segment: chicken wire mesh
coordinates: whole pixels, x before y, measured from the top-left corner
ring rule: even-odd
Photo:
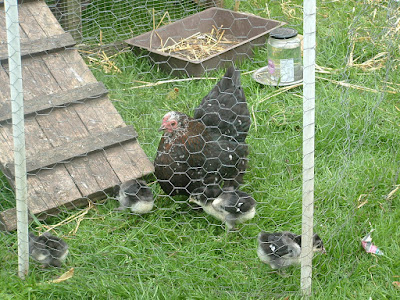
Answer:
[[[237,226],[237,232],[227,232],[227,226],[194,203],[189,203],[187,195],[172,195],[162,189],[151,169],[162,135],[158,130],[165,119],[170,123],[171,111],[178,111],[193,117],[202,100],[219,82],[239,51],[218,61],[218,70],[200,74],[194,79],[186,73],[175,73],[189,68],[176,66],[171,58],[161,59],[144,49],[134,51],[123,41],[148,32],[155,42],[169,38],[151,33],[164,26],[201,12],[215,5],[251,15],[233,15],[231,24],[214,23],[206,33],[221,43],[238,21],[250,24],[251,29],[264,26],[249,20],[255,16],[281,22],[303,34],[302,1],[51,1],[47,3],[55,17],[47,13],[43,1],[27,1],[19,5],[22,50],[34,40],[62,35],[67,30],[78,43],[25,55],[22,61],[24,99],[26,103],[54,93],[56,106],[35,111],[25,118],[28,170],[33,157],[55,155],[68,149],[75,154],[79,145],[96,144],[92,137],[131,125],[135,128],[138,142],[113,136],[104,149],[79,153],[77,157],[65,154],[60,161],[30,171],[28,177],[28,198],[31,211],[47,210],[31,220],[29,230],[37,235],[47,232],[64,240],[68,245],[69,255],[60,267],[41,268],[39,263],[32,260],[27,285],[35,291],[20,290],[15,294],[53,297],[124,298],[134,297],[179,299],[240,298],[280,298],[300,296],[300,268],[295,266],[276,271],[261,262],[257,255],[257,237],[260,231],[302,233],[303,88],[300,84],[276,87],[257,83],[252,76],[255,71],[269,64],[265,44],[242,54],[242,60],[234,63],[240,74],[241,87],[245,96],[251,123],[245,142],[249,155],[239,151],[244,144],[235,140],[232,153],[220,140],[213,138],[211,149],[201,145],[201,163],[195,171],[210,172],[207,166],[210,158],[218,181],[226,181],[221,168],[229,166],[230,154],[248,159],[243,180],[235,189],[248,194],[257,201],[255,217]],[[397,249],[397,232],[386,230],[397,226],[395,207],[398,203],[398,128],[399,4],[395,1],[317,1],[316,91],[315,194],[314,230],[322,239],[328,254],[315,256],[313,260],[313,290],[316,297],[329,300],[333,295],[344,298],[395,297],[398,293],[391,283],[398,274],[398,264],[392,262]],[[4,169],[12,160],[11,120],[7,119],[0,123],[2,145],[0,195],[3,227],[12,221],[16,209],[12,175]],[[118,188],[121,182],[141,178],[148,187],[142,192],[155,198],[149,214],[134,213],[127,209],[119,211]],[[17,272],[17,235],[13,230],[1,232],[2,277],[8,278]],[[388,257],[371,258],[361,249],[360,240],[373,228],[373,239]],[[0,93],[4,102],[9,98],[8,63],[2,57]],[[78,89],[103,82],[109,93],[88,93]],[[66,282],[54,288],[50,282],[64,273]],[[195,34],[190,26],[181,25],[183,37]],[[9,295],[14,291],[6,284],[0,295]],[[70,94],[74,103],[58,103]],[[207,15],[196,22],[203,24],[213,19]],[[52,256],[63,257],[66,247],[60,246],[61,252]],[[6,36],[0,30],[2,47]]]

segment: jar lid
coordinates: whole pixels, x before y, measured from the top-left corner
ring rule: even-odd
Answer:
[[[282,27],[274,29],[270,32],[270,37],[277,39],[288,39],[294,37],[298,34],[297,30],[296,30],[292,28],[285,28]]]

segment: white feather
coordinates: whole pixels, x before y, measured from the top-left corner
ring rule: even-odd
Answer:
[[[138,202],[137,202],[130,207],[131,211],[135,213],[144,214],[149,212],[152,210],[154,203],[152,202],[148,202],[140,201]]]

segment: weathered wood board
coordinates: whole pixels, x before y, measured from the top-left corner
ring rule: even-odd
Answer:
[[[63,30],[43,1],[34,1],[19,3],[21,44],[24,54],[22,61],[26,145],[28,176],[28,205],[31,213],[43,215],[56,212],[60,206],[67,207],[85,203],[90,199],[105,198],[105,192],[120,183],[134,178],[138,178],[153,172],[153,165],[149,160],[136,139],[137,135],[133,127],[127,126],[109,99],[105,87],[97,81],[77,51],[67,47],[73,44],[70,38]],[[13,140],[10,116],[11,109],[8,72],[8,62],[2,59],[7,51],[7,43],[0,42],[0,169],[6,176],[11,186],[14,187]],[[0,227],[6,230],[14,230],[16,226],[16,217],[15,208],[0,212]],[[0,41],[6,40],[4,10],[0,10]]]
[[[93,83],[67,91],[63,91],[56,93],[48,95],[44,95],[36,97],[28,101],[24,105],[24,114],[25,118],[33,114],[40,113],[48,113],[51,109],[61,108],[74,103],[81,103],[84,101],[97,98],[108,93],[103,83],[97,82],[98,83]],[[0,108],[0,122],[8,121],[11,120],[11,107],[8,103],[4,103]]]
[[[69,33],[65,33],[51,37],[37,39],[30,42],[24,42],[20,44],[21,52],[21,56],[33,55],[36,53],[40,53],[46,51],[54,51],[75,45],[75,42],[72,37]],[[7,49],[3,48],[0,51],[0,61],[8,59],[8,53]]]

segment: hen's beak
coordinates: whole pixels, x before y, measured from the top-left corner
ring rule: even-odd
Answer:
[[[190,203],[194,203],[194,201],[192,197],[189,197],[188,202]]]
[[[327,254],[326,250],[323,246],[322,249],[319,251],[323,254]]]
[[[164,124],[162,124],[160,128],[159,127],[158,131],[164,131],[166,128]]]

